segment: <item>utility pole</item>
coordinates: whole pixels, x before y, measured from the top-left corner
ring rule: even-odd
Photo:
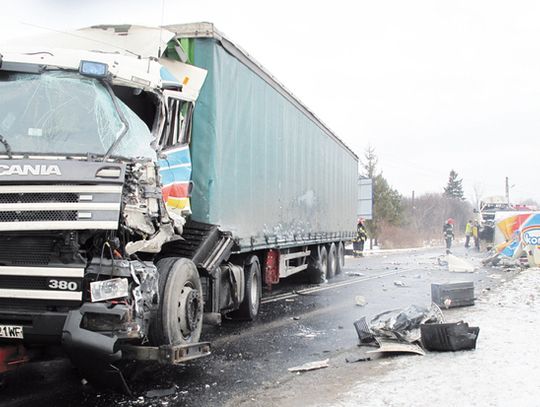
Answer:
[[[509,179],[507,176],[505,179],[505,190],[507,203],[508,205],[510,204],[509,191]]]

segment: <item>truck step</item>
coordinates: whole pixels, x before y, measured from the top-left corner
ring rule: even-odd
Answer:
[[[178,240],[165,245],[162,257],[169,257],[173,256],[189,258],[196,264],[198,268],[212,274],[222,261],[228,258],[234,245],[234,242],[230,234],[221,232],[216,225],[209,224],[188,220],[184,226],[183,232],[182,236],[184,240]]]

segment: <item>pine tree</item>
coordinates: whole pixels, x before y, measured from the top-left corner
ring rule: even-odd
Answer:
[[[448,181],[447,185],[444,189],[444,195],[449,198],[464,200],[464,194],[462,184],[462,179],[458,179],[458,173],[452,169],[450,172]]]

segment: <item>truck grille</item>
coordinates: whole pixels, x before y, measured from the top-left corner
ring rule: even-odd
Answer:
[[[39,184],[37,185],[0,185],[0,231],[84,230],[112,230],[117,229],[120,212],[122,185],[101,184],[93,185],[51,184]]]
[[[9,203],[40,203],[47,202],[70,203],[74,203],[79,202],[79,194],[75,193],[26,193],[0,193],[0,204]]]
[[[78,219],[78,215],[77,211],[33,211],[11,212],[0,212],[0,222],[19,222],[56,221],[75,221]]]
[[[3,236],[0,240],[0,265],[27,265],[31,266],[40,265],[46,265],[50,263],[56,242],[55,238],[39,238],[19,236],[14,237],[8,236]]]

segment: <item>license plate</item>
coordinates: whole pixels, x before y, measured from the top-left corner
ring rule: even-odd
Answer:
[[[0,325],[0,338],[16,338],[23,339],[23,327],[21,326],[5,325]]]

